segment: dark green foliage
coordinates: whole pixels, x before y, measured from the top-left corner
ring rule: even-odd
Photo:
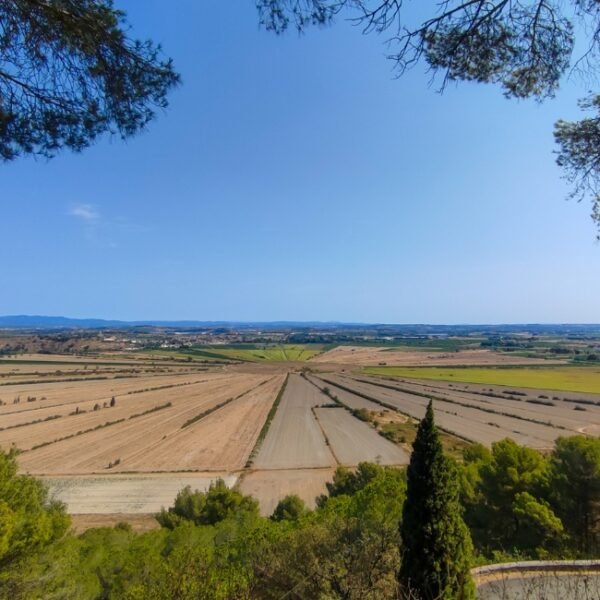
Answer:
[[[335,496],[328,499],[321,508],[307,515],[262,549],[255,559],[256,584],[254,597],[268,599],[290,598],[296,600],[312,598],[342,598],[354,600],[397,598],[396,572],[399,567],[399,536],[398,527],[405,495],[405,479],[403,470],[375,466],[368,481],[360,486],[346,486],[344,494],[338,486]]]
[[[331,23],[334,17],[347,2],[343,0],[339,2],[328,0],[303,0],[299,1],[291,0],[256,0],[261,24],[269,31],[281,33],[287,29],[291,24],[299,31],[303,31],[308,25],[323,25]]]
[[[281,521],[285,520],[290,521],[296,521],[307,513],[307,508],[303,500],[298,495],[288,495],[279,501],[271,517],[272,520],[277,521]]]
[[[69,527],[70,521],[63,504],[49,500],[47,490],[43,483],[29,476],[17,475],[16,452],[12,451],[8,453],[0,450],[0,597],[7,597],[7,590],[18,589],[23,569],[20,564],[31,555],[44,550],[63,536]]]
[[[433,3],[421,22],[410,22],[411,12],[401,10],[403,0],[302,0],[257,0],[260,22],[267,30],[283,33],[291,24],[301,31],[311,25],[327,25],[332,23],[336,15],[344,10],[363,26],[361,31],[381,33],[389,29],[400,32],[388,42],[391,49],[387,54],[396,64],[401,73],[423,59],[433,71],[444,73],[444,83],[450,80],[469,80],[501,84],[508,97],[547,97],[554,93],[569,64],[574,45],[573,16],[558,3],[539,0],[524,2],[516,6],[503,0],[488,2],[480,0],[437,6]],[[576,1],[579,16],[594,22],[596,15],[595,3],[587,4]]]
[[[408,566],[417,569],[417,582],[411,574],[412,594],[428,600],[439,590],[441,598],[471,598],[472,587],[466,573],[469,563],[470,544],[457,501],[459,483],[481,562],[540,556],[564,558],[574,555],[597,557],[599,440],[581,436],[560,439],[551,458],[504,440],[490,450],[476,444],[466,449],[461,470],[442,454],[431,411],[420,427],[408,479],[411,486],[407,495],[407,470],[364,463],[355,472],[340,467],[315,511],[308,510],[297,496],[281,500],[273,519],[259,518],[256,502],[218,481],[205,493],[182,489],[173,507],[158,516],[163,528],[137,535],[126,524],[90,530],[78,537],[64,534],[69,522],[61,507],[48,503],[44,486],[31,478],[17,476],[14,455],[0,455],[0,598],[143,600],[184,600],[301,599],[396,600],[408,591],[404,574]],[[490,530],[478,529],[478,517]]]
[[[403,470],[387,468],[378,470],[376,476],[354,494],[332,497],[323,509],[313,512],[307,511],[298,521],[262,519],[242,507],[212,525],[194,525],[193,520],[183,518],[173,529],[163,528],[141,535],[133,534],[128,527],[119,526],[88,531],[79,538],[69,537],[47,553],[36,558],[27,567],[33,597],[92,599],[215,599],[318,598],[379,599],[396,597],[395,574],[399,566],[398,529],[405,489]],[[199,517],[203,510],[203,500],[188,491],[178,499],[180,509]]]
[[[419,425],[407,474],[407,495],[403,510],[403,518],[401,526],[402,550],[402,561],[399,576],[400,582],[407,596],[411,593],[424,600],[474,598],[474,586],[469,573],[472,551],[472,545],[469,532],[463,520],[459,503],[458,473],[454,465],[444,454],[435,424],[431,400],[424,418]]]
[[[189,521],[197,525],[212,525],[235,515],[242,513],[258,517],[258,503],[251,496],[245,496],[237,491],[229,488],[222,479],[218,479],[209,486],[208,492],[192,491],[191,487],[187,486],[179,492],[175,500],[174,506],[167,510],[163,509],[156,517],[161,526],[173,529],[184,521]]]
[[[349,469],[341,466],[337,468],[334,474],[333,481],[326,484],[328,494],[317,497],[317,505],[322,506],[327,502],[328,498],[344,495],[353,495],[364,487],[370,482],[381,476],[385,471],[386,468],[373,463],[364,462],[359,464],[355,472]]]
[[[43,556],[34,567],[36,571],[31,579],[32,598],[92,600],[100,599],[113,600],[171,600],[175,598],[182,600],[219,600],[248,597],[249,580],[251,572],[249,558],[256,547],[253,538],[260,536],[249,522],[239,519],[221,522],[215,526],[198,527],[187,521],[173,530],[162,529],[139,535],[120,527],[89,530],[78,538],[69,538],[66,543],[56,546],[51,554]]]
[[[113,8],[111,0],[15,0],[0,3],[0,148],[0,159],[11,160],[22,154],[38,154],[49,157],[64,147],[76,150],[82,150],[103,133],[115,133],[124,138],[137,133],[153,118],[156,110],[167,107],[166,93],[179,81],[170,60],[162,59],[159,47],[150,41],[131,40],[127,35],[128,25],[122,12]]]
[[[593,199],[593,206],[592,217],[600,225],[600,95],[592,95],[579,103],[582,110],[593,111],[593,116],[587,117],[579,121],[568,121],[560,120],[555,124],[554,137],[559,146],[557,162],[564,169],[568,179],[575,185],[572,195],[575,198],[580,199],[589,194]]]
[[[106,578],[109,585],[107,597],[116,599],[126,598],[130,600],[170,600],[174,598],[182,600],[218,600],[250,598],[251,564],[249,559],[255,547],[255,538],[261,539],[261,528],[255,530],[251,523],[239,519],[235,522],[224,521],[213,527],[196,527],[189,523],[180,526],[162,535],[151,534],[135,538],[130,547],[129,558],[124,564],[112,563],[118,569],[112,577]]]
[[[550,485],[551,501],[573,540],[576,549],[588,556],[596,556],[600,549],[600,439],[581,436],[558,439],[550,460]]]
[[[476,465],[477,479],[474,483],[470,498],[466,500],[466,518],[477,547],[489,555],[494,549],[515,550],[525,555],[540,558],[559,548],[562,543],[563,526],[546,500],[548,487],[548,464],[543,455],[532,449],[520,446],[509,438],[492,444],[492,453],[483,453],[478,457],[466,456],[466,470],[472,472]]]
[[[367,409],[363,408],[358,408],[360,409],[355,409],[351,410],[353,416],[363,421],[368,422],[371,420],[371,415],[370,413]]]
[[[465,463],[462,467],[462,490],[463,502],[466,508],[465,519],[471,531],[476,548],[484,554],[492,556],[495,551],[513,551],[521,555],[541,558],[559,550],[563,543],[563,526],[547,501],[548,481],[548,464],[543,455],[534,450],[520,446],[508,438],[492,444],[492,452],[478,445],[464,452]]]

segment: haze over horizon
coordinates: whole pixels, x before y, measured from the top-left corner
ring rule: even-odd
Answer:
[[[120,324],[124,326],[137,325],[179,326],[183,324],[197,324],[268,325],[287,324],[300,325],[332,325],[366,327],[372,326],[458,328],[463,327],[470,328],[483,327],[487,328],[500,327],[513,327],[517,328],[526,327],[581,327],[600,328],[600,323],[586,322],[533,322],[513,323],[499,322],[477,323],[461,322],[449,323],[421,322],[417,323],[401,322],[394,323],[377,321],[369,322],[329,320],[300,320],[286,319],[259,321],[234,319],[230,320],[207,320],[199,318],[185,319],[118,319],[102,317],[75,317],[60,315],[0,315],[0,328],[43,328],[43,323],[47,322],[49,326],[60,326],[53,323],[70,322],[74,325],[85,327],[88,322],[93,327],[99,327],[96,323],[105,322],[109,328],[113,324]]]
[[[580,118],[575,101],[587,91],[584,85],[568,84],[552,102],[507,101],[496,87],[462,84],[438,95],[421,68],[396,81],[386,60],[382,36],[364,36],[348,24],[278,37],[259,29],[253,3],[194,2],[182,0],[177,11],[165,12],[163,2],[121,0],[136,35],[160,41],[184,81],[171,96],[171,108],[152,123],[146,133],[128,142],[104,140],[80,154],[63,153],[51,161],[23,159],[3,165],[0,192],[5,204],[0,229],[4,247],[0,276],[4,286],[0,314],[49,314],[124,320],[286,321],[329,321],[375,323],[596,323],[600,321],[600,249],[586,203],[565,202],[568,189],[553,158],[552,124],[559,118]]]

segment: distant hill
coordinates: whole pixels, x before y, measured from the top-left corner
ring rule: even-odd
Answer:
[[[116,327],[126,326],[125,322],[113,320],[93,319],[76,319],[58,316],[16,315],[11,316],[0,316],[0,328],[20,329],[19,328],[33,329],[60,328],[93,328]]]
[[[284,330],[307,331],[311,330],[352,331],[367,335],[386,336],[460,336],[476,334],[515,334],[519,333],[573,335],[600,335],[600,324],[449,324],[445,325],[413,324],[378,324],[310,321],[306,322],[294,321],[252,322],[234,321],[156,320],[134,321],[111,320],[94,318],[73,318],[58,316],[21,315],[0,316],[0,329],[115,329],[141,327],[176,328],[187,329],[209,329],[222,328],[238,330],[252,330],[273,331]]]
[[[222,327],[240,329],[261,327],[267,329],[282,329],[299,327],[306,328],[314,327],[335,329],[341,326],[348,327],[361,327],[366,326],[361,324],[345,324],[334,322],[301,322],[285,321],[261,322],[211,321],[182,320],[167,321],[154,320],[140,321],[132,321],[110,320],[94,318],[74,318],[59,316],[21,315],[11,315],[7,316],[0,316],[0,328],[11,329],[46,329],[69,328],[116,328],[149,327],[190,328],[213,328]]]

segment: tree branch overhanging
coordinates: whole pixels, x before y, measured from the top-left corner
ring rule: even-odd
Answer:
[[[31,154],[52,157],[61,147],[81,151],[103,133],[117,134],[124,138],[133,135],[144,128],[158,110],[167,107],[167,92],[180,81],[169,59],[163,58],[160,47],[149,41],[134,40],[127,36],[124,13],[114,9],[110,0],[9,0],[0,5],[0,159],[11,160],[22,154]]]
[[[597,76],[600,64],[600,2],[596,0],[574,0],[570,6],[559,0],[442,0],[432,5],[430,17],[416,20],[414,11],[405,0],[256,0],[261,24],[269,30],[282,33],[292,25],[300,32],[313,25],[323,26],[332,24],[342,14],[353,23],[361,26],[364,33],[394,32],[386,41],[390,50],[388,56],[394,63],[399,76],[422,62],[434,73],[442,76],[441,89],[452,81],[473,81],[499,85],[507,97],[546,99],[554,96],[564,76],[575,69],[593,79]],[[555,137],[560,149],[557,161],[574,187],[573,197],[592,196],[593,216],[600,229],[600,110],[599,116],[572,123],[560,121],[556,124]],[[573,57],[575,18],[588,36],[587,51],[571,66]],[[598,110],[600,105],[599,95],[582,102],[582,108]]]

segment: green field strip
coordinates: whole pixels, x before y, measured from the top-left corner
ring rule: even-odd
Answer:
[[[403,377],[416,379],[439,380],[454,382],[508,386],[528,388],[578,392],[600,394],[600,369],[596,367],[582,367],[560,366],[550,368],[546,366],[534,367],[455,367],[451,368],[443,367],[364,367],[361,371],[366,374],[388,377]]]
[[[407,394],[435,400],[455,405],[482,411],[483,412],[520,420],[558,429],[567,430],[564,426],[554,424],[550,421],[545,421],[529,417],[525,417],[512,413],[470,403],[468,400],[462,400],[454,399],[428,392],[421,392],[392,385],[388,385],[381,382],[370,381],[356,378],[356,382],[361,382],[366,384],[397,391]],[[344,388],[338,384],[338,387]]]

